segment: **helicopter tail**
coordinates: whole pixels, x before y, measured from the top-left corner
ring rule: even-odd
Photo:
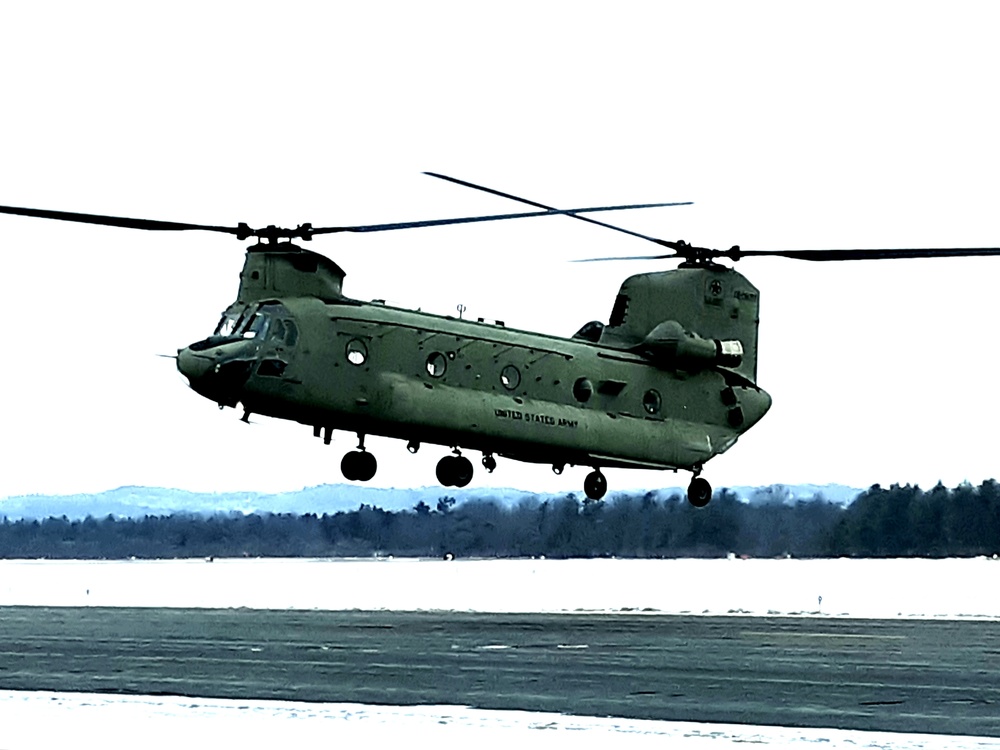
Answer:
[[[622,285],[608,324],[602,331],[601,340],[639,350],[652,357],[669,357],[682,369],[699,369],[705,367],[721,367],[735,371],[751,382],[757,382],[757,343],[759,319],[759,292],[744,276],[729,268],[712,264],[678,268],[670,271],[635,275],[627,279]]]

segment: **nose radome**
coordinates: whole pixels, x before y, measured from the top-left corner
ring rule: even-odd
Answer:
[[[223,406],[235,406],[242,398],[245,386],[252,370],[254,359],[244,351],[226,351],[224,347],[217,347],[207,350],[190,347],[178,351],[177,364],[178,370],[187,378],[191,388],[204,397]]]
[[[188,348],[178,349],[177,365],[178,370],[188,379],[190,385],[194,387],[195,381],[202,379],[214,369],[216,364],[214,358],[197,353]]]

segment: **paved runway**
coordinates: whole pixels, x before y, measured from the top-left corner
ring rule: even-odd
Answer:
[[[448,613],[13,607],[0,609],[0,689],[81,691],[388,704],[456,704],[484,708],[519,709],[599,716],[1000,736],[1000,621],[857,620],[813,618],[684,617],[651,615],[531,615]]]

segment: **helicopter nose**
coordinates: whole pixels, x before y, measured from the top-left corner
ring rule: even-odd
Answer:
[[[214,368],[215,364],[214,358],[197,353],[188,347],[182,349],[178,349],[176,361],[179,372],[186,377],[192,386],[194,382],[204,377]]]
[[[191,388],[201,395],[223,406],[235,406],[239,402],[243,387],[249,378],[253,363],[252,359],[228,357],[221,350],[205,351],[188,347],[178,350],[177,368],[187,379]]]

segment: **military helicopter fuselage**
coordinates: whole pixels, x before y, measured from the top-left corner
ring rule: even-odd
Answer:
[[[728,449],[770,409],[771,397],[756,384],[759,292],[744,276],[715,260],[770,256],[815,262],[1000,255],[1000,248],[920,248],[813,250],[719,250],[656,238],[582,215],[594,212],[685,205],[664,203],[560,209],[429,171],[430,176],[533,206],[530,212],[357,226],[295,227],[218,226],[2,206],[0,213],[154,231],[200,230],[258,239],[247,251],[236,301],[228,307],[213,334],[178,351],[177,365],[195,391],[223,407],[243,406],[245,420],[255,413],[303,423],[328,444],[335,430],[357,433],[359,446],[342,457],[341,470],[349,481],[368,481],[377,473],[377,460],[363,444],[368,434],[400,439],[415,453],[424,442],[449,448],[437,464],[436,476],[444,486],[467,486],[475,469],[462,450],[481,451],[483,468],[492,473],[498,455],[521,461],[550,464],[558,474],[568,465],[590,466],[583,490],[594,501],[608,491],[603,467],[691,470],[688,500],[699,507],[711,500],[712,488],[700,474],[706,461]],[[588,260],[679,260],[678,268],[635,275],[624,280],[606,322],[591,321],[570,338],[507,328],[500,322],[472,321],[351,299],[343,293],[344,272],[334,261],[293,244],[290,240],[342,232],[374,232],[563,214],[656,244],[670,253],[636,258],[593,258]]]
[[[365,480],[375,473],[375,461],[362,444],[365,434],[404,439],[413,452],[424,442],[456,449],[438,465],[438,478],[446,485],[464,486],[471,478],[471,463],[460,454],[462,449],[481,451],[486,469],[496,468],[494,455],[550,465],[560,473],[566,464],[594,467],[584,486],[587,496],[599,499],[607,488],[601,467],[700,470],[705,461],[726,450],[769,409],[771,398],[754,384],[759,294],[747,279],[731,269],[712,264],[630,277],[622,286],[608,324],[591,323],[569,338],[507,328],[501,322],[473,321],[354,300],[342,294],[344,273],[335,262],[287,242],[248,249],[237,300],[227,309],[213,336],[179,351],[177,364],[195,391],[225,407],[241,404],[245,412],[301,422],[329,442],[334,429],[357,433],[362,443],[341,464],[347,478]],[[695,485],[694,503],[707,503],[711,488]]]

